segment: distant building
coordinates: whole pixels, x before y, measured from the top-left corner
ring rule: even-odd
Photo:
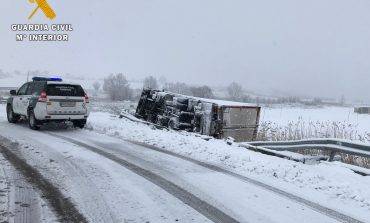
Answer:
[[[355,113],[362,114],[370,114],[370,106],[358,106],[360,107],[355,107],[354,110]]]

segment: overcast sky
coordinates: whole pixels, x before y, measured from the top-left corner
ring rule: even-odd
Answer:
[[[255,1],[245,0],[131,0],[48,0],[58,14],[53,23],[71,23],[74,28],[68,43],[43,43],[15,42],[15,32],[10,31],[11,24],[20,23],[46,23],[50,22],[39,11],[30,22],[27,18],[35,6],[26,1],[2,0],[0,19],[0,69],[9,71],[17,69],[24,71],[32,69],[48,70],[54,73],[68,73],[103,77],[112,72],[122,72],[128,75],[130,79],[140,79],[147,75],[164,76],[171,81],[181,81],[194,84],[227,85],[232,81],[240,82],[246,89],[263,92],[284,92],[293,94],[339,98],[343,93],[346,97],[370,101],[370,0],[262,0]]]

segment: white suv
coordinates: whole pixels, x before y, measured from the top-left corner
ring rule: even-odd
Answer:
[[[63,83],[61,78],[54,78],[34,77],[32,82],[26,83],[19,88],[18,91],[12,90],[10,91],[11,97],[8,98],[7,103],[7,118],[10,123],[16,123],[21,117],[25,117],[28,121],[30,128],[35,130],[39,129],[42,124],[48,122],[58,122],[71,121],[75,127],[83,128],[85,126],[89,113],[88,105],[89,103],[89,98],[81,86],[77,84]]]

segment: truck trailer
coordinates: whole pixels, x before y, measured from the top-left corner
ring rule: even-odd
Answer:
[[[247,141],[251,141],[255,140],[257,133],[261,108],[254,104],[227,101],[201,98],[183,95],[170,92],[151,89],[143,89],[136,111],[135,116],[139,118],[164,127],[176,130],[183,130],[193,132],[218,138],[227,138],[232,137],[236,142]]]

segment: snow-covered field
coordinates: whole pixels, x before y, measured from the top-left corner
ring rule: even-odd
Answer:
[[[155,129],[150,126],[125,119],[120,119],[115,115],[105,112],[92,112],[89,118],[86,131],[108,135],[118,138],[142,142],[152,145],[201,161],[213,164],[297,195],[304,198],[336,210],[365,222],[370,222],[370,177],[363,177],[342,166],[338,163],[329,163],[325,162],[315,165],[308,165],[265,155],[247,150],[236,145],[229,145],[223,140],[212,139],[207,142],[198,136],[191,133],[162,130]],[[262,120],[273,120],[282,125],[286,124],[301,117],[306,120],[314,121],[318,118],[322,120],[339,121],[345,120],[354,121],[348,109],[330,108],[319,110],[292,109],[285,109],[265,110],[262,115]],[[0,121],[5,123],[5,106],[0,104]],[[359,117],[358,123],[362,123]],[[370,120],[364,118],[364,122]],[[331,120],[330,117],[337,118]]]
[[[260,138],[270,140],[283,140],[307,138],[329,137],[336,138],[341,138],[353,140],[370,141],[370,115],[354,113],[354,109],[351,107],[325,107],[321,108],[287,107],[276,107],[272,108],[263,108],[261,114]]]

